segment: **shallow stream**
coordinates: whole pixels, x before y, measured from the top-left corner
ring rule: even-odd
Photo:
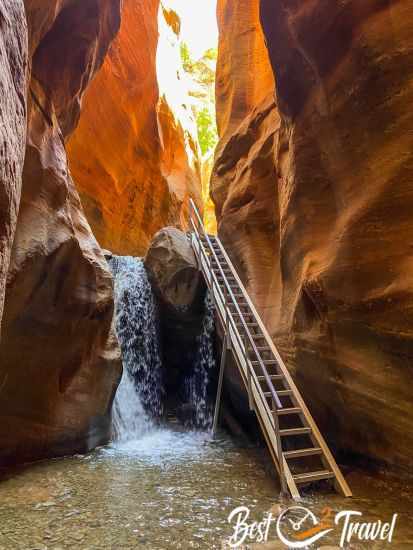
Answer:
[[[139,439],[102,448],[88,455],[40,462],[3,474],[0,484],[0,550],[59,550],[68,548],[88,550],[148,548],[152,550],[187,549],[227,549],[225,542],[233,531],[227,521],[228,515],[235,507],[243,505],[250,507],[252,519],[260,520],[269,509],[279,514],[278,488],[271,465],[263,451],[242,446],[226,437],[213,442],[207,434],[182,432],[174,428],[160,429],[144,435]],[[412,489],[406,485],[383,474],[377,474],[372,477],[353,472],[348,478],[356,497],[350,500],[330,495],[308,498],[302,503],[319,516],[325,506],[331,506],[334,510],[351,509],[363,511],[367,519],[389,519],[394,512],[399,513],[393,543],[389,546],[382,542],[346,546],[350,548],[384,548],[413,549]],[[337,532],[322,539],[323,545],[339,543]],[[276,539],[275,529],[271,529],[269,538]],[[269,548],[286,548],[278,542]],[[283,501],[281,507],[288,507],[292,502]]]

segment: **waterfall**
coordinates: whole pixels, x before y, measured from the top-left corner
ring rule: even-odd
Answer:
[[[211,404],[208,399],[208,392],[211,381],[211,376],[215,367],[214,338],[214,306],[209,292],[207,292],[205,299],[205,311],[200,336],[198,337],[197,354],[195,359],[194,370],[187,383],[187,389],[189,397],[189,401],[194,412],[194,416],[193,423],[196,428],[205,430],[212,428],[213,416],[213,412]]]
[[[113,405],[113,428],[115,440],[122,442],[137,440],[155,429],[154,418],[160,418],[163,414],[164,393],[162,375],[161,348],[159,338],[157,304],[142,259],[131,257],[114,256],[108,261],[115,279],[116,323],[116,330],[122,352],[123,374]],[[190,426],[197,429],[206,430],[212,426],[213,413],[208,394],[210,389],[211,377],[215,364],[214,347],[214,308],[208,292],[205,298],[205,311],[190,374],[186,378],[184,388],[191,415]]]
[[[161,417],[163,396],[162,381],[162,369],[157,322],[157,311],[156,304],[143,262],[141,258],[113,256],[109,261],[115,280],[116,318],[116,329],[121,349],[124,370],[121,382],[116,395],[113,410],[113,424],[115,438],[119,440],[129,440],[138,438],[153,426],[152,417]]]

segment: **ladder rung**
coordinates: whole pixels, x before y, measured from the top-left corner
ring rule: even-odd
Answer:
[[[262,363],[263,363],[266,365],[278,365],[278,361],[274,360],[272,360],[262,359]],[[256,360],[252,360],[254,361],[251,361],[254,366],[256,366],[260,364],[260,362]]]
[[[293,475],[293,478],[296,483],[301,484],[321,480],[334,478],[335,476],[332,471],[324,470],[320,470],[322,471],[311,472]]]
[[[275,374],[277,375],[269,375],[269,378],[272,380],[280,380],[284,379],[284,375],[280,374]],[[262,375],[260,375],[256,377],[260,381],[265,381],[266,379],[266,377]]]
[[[275,411],[271,411],[276,414],[278,415],[276,416],[295,414],[299,414],[303,412],[301,408],[297,407],[292,407],[290,408],[286,408],[278,409]]]
[[[235,316],[242,316],[243,318],[248,317],[254,317],[252,313],[246,314],[240,314],[237,312],[233,312],[232,315]],[[259,348],[262,349],[267,349],[269,348]],[[258,347],[257,349],[259,349]],[[267,350],[269,351],[271,350]]]
[[[283,429],[279,431],[279,433],[281,437],[285,436],[289,436],[302,435],[309,434],[312,432],[311,428],[307,427],[301,427],[299,428],[293,428]]]
[[[251,327],[257,327],[258,325],[257,323],[251,322],[245,322],[245,324],[246,326]],[[238,323],[237,321],[236,326],[242,327],[243,326],[245,325],[243,323]]]
[[[261,334],[251,334],[251,335],[255,341],[256,338],[256,340],[265,339],[265,336]]]
[[[318,447],[314,447],[312,448],[300,449],[288,451],[283,452],[284,457],[287,459],[299,458],[309,456],[322,454],[322,449]]]
[[[278,396],[280,397],[289,396],[293,394],[292,390],[275,390]],[[264,396],[267,397],[271,397],[273,393],[269,392],[264,392]]]

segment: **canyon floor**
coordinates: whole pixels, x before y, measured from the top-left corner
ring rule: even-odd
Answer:
[[[1,475],[0,492],[0,550],[57,550],[69,548],[86,550],[127,550],[137,548],[155,550],[184,549],[227,549],[227,539],[234,533],[226,518],[236,506],[249,506],[253,519],[260,520],[269,509],[277,512],[291,505],[291,501],[277,499],[279,489],[270,460],[261,450],[243,445],[222,433],[214,442],[207,434],[182,432],[173,428],[165,428],[146,435],[140,440],[103,447],[87,455],[70,457],[29,465]],[[327,505],[335,511],[353,509],[361,511],[365,521],[390,518],[396,511],[399,515],[393,543],[389,547],[400,550],[413,548],[412,487],[382,471],[370,475],[354,469],[347,475],[356,496],[350,500],[334,495],[307,495],[301,504],[309,508],[318,516]],[[382,550],[383,542],[353,544],[347,548]],[[338,547],[339,537],[335,533],[322,539],[322,544]],[[275,549],[286,548],[277,541],[267,547]],[[269,539],[277,539],[272,529]]]

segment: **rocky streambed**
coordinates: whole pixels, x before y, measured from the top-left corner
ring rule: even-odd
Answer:
[[[278,499],[279,488],[270,462],[262,452],[222,436],[215,442],[203,433],[185,433],[172,429],[160,429],[132,442],[101,448],[88,455],[71,457],[37,463],[2,475],[0,487],[0,548],[6,550],[59,550],[69,548],[86,550],[131,550],[137,548],[155,550],[184,549],[222,549],[233,531],[227,520],[231,511],[238,506],[247,506],[251,511],[251,519],[260,520],[269,509],[276,514],[293,503]],[[360,510],[367,521],[390,518],[395,512],[399,513],[392,548],[409,550],[413,543],[412,489],[381,472],[370,477],[353,470],[348,477],[356,496],[353,500],[346,500],[336,495],[307,496],[301,504],[308,507],[319,516],[327,505],[337,512],[344,509]],[[334,533],[323,538],[321,545],[338,545],[339,537]],[[354,548],[382,550],[381,542],[350,546]],[[286,548],[278,542],[268,547],[272,549]],[[270,529],[270,539],[276,540],[275,529]]]

